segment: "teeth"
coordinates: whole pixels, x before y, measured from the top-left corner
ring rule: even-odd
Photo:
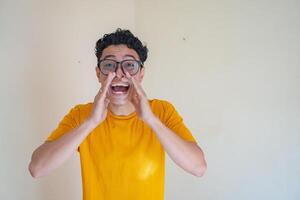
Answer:
[[[128,86],[130,85],[123,83],[115,83],[111,84],[112,87],[119,86],[129,87]]]

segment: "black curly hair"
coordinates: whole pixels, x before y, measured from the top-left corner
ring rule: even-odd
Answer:
[[[106,34],[96,42],[95,53],[95,54],[97,58],[98,65],[104,49],[111,45],[117,45],[122,44],[127,45],[127,47],[136,51],[139,56],[141,62],[143,63],[145,62],[147,58],[148,49],[145,44],[144,46],[141,41],[128,30],[127,30],[119,28],[114,32],[109,34]]]

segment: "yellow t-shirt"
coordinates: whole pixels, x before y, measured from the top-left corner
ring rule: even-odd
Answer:
[[[164,200],[164,194],[165,158],[165,152],[159,140],[156,135],[146,123],[139,119],[135,112],[127,116],[116,116],[108,110],[107,118],[91,132],[81,144],[78,149],[80,154],[83,194],[83,200]],[[155,99],[149,101],[152,111],[167,127],[187,141],[196,141],[173,106],[169,102]],[[47,141],[53,141],[72,129],[80,125],[90,114],[92,107],[92,103],[81,105],[77,105],[67,114],[48,138]]]

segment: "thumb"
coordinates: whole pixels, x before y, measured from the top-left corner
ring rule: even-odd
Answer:
[[[132,97],[132,101],[135,106],[138,106],[139,102],[139,100],[136,94],[135,93]]]
[[[105,108],[107,108],[109,104],[110,100],[107,98],[105,98],[104,102]]]

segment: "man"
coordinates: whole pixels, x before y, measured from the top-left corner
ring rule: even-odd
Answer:
[[[147,58],[148,49],[128,30],[117,29],[114,33],[104,35],[96,44],[96,54],[98,61],[96,72],[97,78],[101,84],[101,88],[95,97],[94,102],[75,106],[63,119],[55,130],[51,133],[46,142],[34,151],[29,167],[30,172],[33,177],[40,177],[49,173],[59,166],[77,150],[80,154],[84,200],[117,200],[121,199],[136,200],[160,200],[164,199],[165,150],[175,163],[188,172],[199,177],[203,175],[206,168],[206,164],[203,153],[194,138],[173,106],[169,102],[155,99],[149,101],[141,85],[144,75],[144,63]]]

